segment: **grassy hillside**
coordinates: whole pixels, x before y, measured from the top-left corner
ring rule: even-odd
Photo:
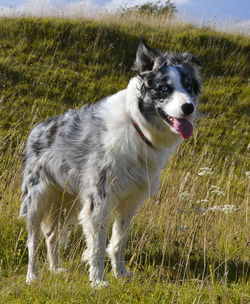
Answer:
[[[248,205],[249,185],[249,67],[250,37],[216,32],[210,29],[171,23],[163,27],[156,22],[147,23],[143,19],[129,19],[91,21],[85,20],[39,19],[21,18],[17,19],[0,19],[0,235],[0,300],[6,303],[232,303],[247,303],[249,299],[249,235]],[[162,174],[162,183],[159,193],[149,200],[134,219],[126,253],[126,259],[131,270],[137,272],[137,277],[128,282],[121,280],[115,281],[110,272],[109,260],[107,270],[111,286],[99,291],[92,290],[88,282],[87,273],[80,262],[80,256],[85,244],[79,226],[74,227],[68,245],[62,253],[63,265],[69,269],[67,273],[56,276],[49,273],[44,263],[41,269],[41,282],[27,287],[25,277],[27,264],[26,233],[25,222],[18,219],[22,161],[20,156],[29,132],[34,125],[52,115],[57,115],[71,108],[78,108],[87,103],[92,103],[125,87],[134,74],[131,69],[140,36],[144,38],[153,46],[163,50],[188,51],[199,57],[203,64],[202,75],[204,90],[199,107],[200,112],[193,137],[183,144],[167,164]],[[47,255],[43,241],[40,260],[44,261]]]

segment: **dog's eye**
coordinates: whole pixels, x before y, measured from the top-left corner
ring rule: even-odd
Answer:
[[[169,87],[167,86],[162,86],[161,89],[163,92],[167,92],[169,89]]]

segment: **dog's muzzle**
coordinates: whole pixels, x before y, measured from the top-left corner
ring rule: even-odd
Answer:
[[[160,108],[158,108],[158,111],[161,117],[170,127],[174,132],[177,132],[185,139],[189,138],[192,135],[193,131],[193,124],[188,120],[184,118],[175,118],[171,116],[166,113]],[[195,110],[193,109],[191,113],[188,114],[190,114]],[[190,111],[191,107],[189,110]]]

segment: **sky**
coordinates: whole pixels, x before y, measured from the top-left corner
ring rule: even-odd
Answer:
[[[206,21],[215,17],[221,20],[231,20],[235,22],[242,22],[250,20],[250,0],[174,0],[171,2],[175,3],[180,15],[185,15],[188,20],[194,18]],[[0,0],[0,10],[3,12],[10,8],[22,11],[30,10],[32,6],[34,10],[38,10],[42,7],[47,9],[49,8],[55,11],[59,8],[66,7],[69,9],[83,9],[83,7],[88,7],[94,11],[99,10],[113,10],[126,5],[127,7],[148,2],[157,2],[153,0]]]

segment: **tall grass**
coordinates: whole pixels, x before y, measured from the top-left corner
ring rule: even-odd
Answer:
[[[0,20],[1,43],[0,48],[0,199],[0,296],[2,302],[11,303],[215,303],[247,303],[249,299],[248,283],[249,273],[248,199],[249,195],[249,137],[248,133],[249,91],[248,77],[249,47],[249,37],[232,34],[219,33],[206,28],[169,23],[165,28],[156,23],[147,24],[148,16],[141,19],[83,20],[45,19],[21,18]],[[34,125],[52,115],[59,115],[71,107],[78,108],[85,103],[92,103],[125,87],[133,73],[131,69],[139,39],[142,35],[153,46],[160,49],[192,52],[203,61],[202,77],[204,84],[204,92],[199,107],[200,113],[192,139],[182,144],[167,164],[162,173],[161,186],[157,195],[149,198],[145,205],[134,218],[126,252],[126,258],[129,268],[138,274],[131,281],[115,280],[110,272],[110,264],[107,259],[107,270],[110,286],[100,291],[92,290],[88,282],[87,272],[79,259],[85,245],[79,226],[73,226],[68,245],[61,253],[63,265],[69,269],[67,273],[56,276],[47,271],[46,252],[43,240],[41,246],[41,282],[26,287],[25,280],[27,258],[25,222],[18,219],[22,161],[19,155],[23,150],[28,134]]]

